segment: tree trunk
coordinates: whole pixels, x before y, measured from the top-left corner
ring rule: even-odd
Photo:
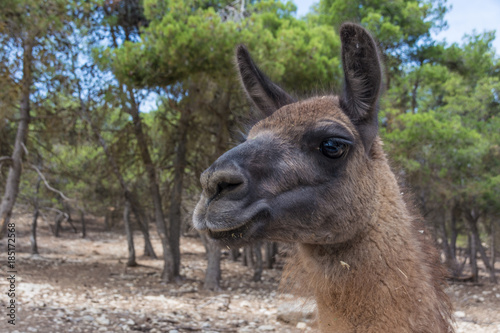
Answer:
[[[248,245],[244,247],[244,254],[245,258],[244,265],[252,268],[255,266],[255,262],[254,261],[252,245]]]
[[[493,271],[495,271],[496,253],[496,241],[495,243],[496,235],[496,223],[493,219],[491,222],[491,230],[490,228],[491,238],[490,244],[491,252],[491,266],[493,269]]]
[[[133,232],[131,228],[130,221],[130,203],[127,199],[125,202],[123,217],[128,247],[128,254],[127,267],[133,267],[137,266],[135,251],[133,236]]]
[[[219,132],[217,139],[216,147],[213,158],[215,161],[227,148],[227,142],[229,138],[229,128],[227,119],[229,119],[228,114],[231,110],[230,105],[230,94],[225,90],[221,90],[222,98],[218,102],[213,105],[213,112],[218,116]],[[221,258],[221,251],[220,247],[213,247],[211,248],[207,248],[207,255],[211,263],[207,268],[206,276],[214,275],[217,274],[217,286],[219,285],[219,281],[221,278],[221,270],[220,266]],[[239,255],[239,249],[231,249],[230,253],[232,261],[236,261]],[[191,84],[190,91],[195,92],[197,88],[195,84]],[[181,113],[181,124],[188,126],[187,125],[188,119],[184,120],[183,121]],[[184,131],[179,131],[179,137],[182,139],[183,132],[185,131],[187,135],[187,127]],[[243,250],[243,264],[246,264],[245,252]],[[192,109],[196,108],[195,104],[190,106]],[[184,158],[184,164],[185,162],[185,156]],[[188,114],[186,114],[187,119]],[[213,271],[217,273],[212,273]]]
[[[242,265],[245,266],[249,266],[247,254],[247,247],[245,247],[247,246],[243,247],[242,252]]]
[[[467,248],[464,252],[463,256],[464,258],[461,264],[460,262],[457,269],[457,273],[456,275],[457,277],[461,277],[463,271],[468,260],[470,256],[470,240],[468,236],[468,244]]]
[[[39,253],[38,251],[36,234],[37,228],[37,222],[39,215],[39,211],[38,204],[36,204],[32,224],[30,240],[31,246],[31,254],[34,255],[38,255]]]
[[[67,201],[62,199],[62,197],[58,197],[58,202],[63,206],[63,210],[62,211],[66,213],[68,222],[72,225],[73,228],[75,233],[77,232],[76,228],[71,223],[73,220],[71,214],[71,208],[68,202]]]
[[[71,208],[67,201],[62,199],[60,196],[58,199],[58,201],[63,207],[63,211],[62,209],[61,213],[63,216],[63,218],[60,223],[62,224],[62,222],[67,221],[68,223],[71,227],[74,233],[77,233],[78,231],[74,224],[73,225],[73,220],[71,214]]]
[[[145,167],[149,182],[150,191],[153,202],[155,214],[155,220],[163,249],[164,268],[162,274],[162,281],[166,283],[173,281],[178,275],[174,271],[174,257],[172,249],[170,245],[168,231],[164,216],[159,188],[155,168],[150,155],[145,134],[144,133],[142,127],[142,122],[134,94],[131,88],[127,88],[129,93],[129,101],[131,106],[128,110],[128,113],[132,116],[132,120],[134,125],[134,131],[141,157]]]
[[[82,228],[82,238],[86,238],[86,222],[84,217],[84,213],[82,209],[80,212],[80,220]]]
[[[205,247],[207,256],[207,267],[205,272],[204,289],[216,291],[220,290],[221,271],[220,268],[220,249],[218,245],[214,242],[209,239],[204,233],[200,233],[200,237]]]
[[[480,235],[476,234],[476,240],[478,247],[478,249],[484,264],[488,271],[490,275],[490,282],[495,283],[496,285],[497,281],[494,269],[490,264],[491,264],[486,254],[486,252],[480,241],[479,236]]]
[[[276,260],[277,248],[277,243],[275,242],[266,242],[265,245],[265,260],[266,268],[271,269],[272,269],[274,265]]]
[[[443,251],[445,255],[445,264],[452,276],[456,278],[457,268],[457,263],[454,256],[451,248],[448,242],[448,236],[446,228],[446,210],[443,209],[441,212],[441,218],[439,221],[439,229],[441,233]]]
[[[482,245],[481,242],[478,230],[477,225],[479,218],[479,214],[476,213],[475,210],[469,210],[466,215],[467,219],[469,223],[469,227],[472,235],[473,242],[479,252],[484,264],[490,275],[490,282],[497,283],[494,270],[490,263],[490,262]]]
[[[232,248],[229,250],[229,254],[231,261],[235,262],[237,261],[240,254],[239,248]]]
[[[128,87],[124,83],[119,82],[122,89],[126,89],[129,94],[129,99],[123,90],[121,96],[124,107],[129,101],[132,106],[128,110],[133,119],[135,133],[140,149],[142,158],[146,168],[150,182],[150,191],[152,195],[155,211],[155,221],[162,245],[164,262],[164,268],[162,274],[162,281],[169,283],[173,278],[173,255],[167,239],[167,230],[161,205],[161,198],[159,194],[158,184],[156,180],[156,175],[142,130],[142,125],[139,113],[139,109],[132,88]],[[125,189],[125,196],[131,198],[131,207],[138,222],[144,237],[145,244],[144,255],[152,258],[157,259],[155,252],[150,240],[149,229],[149,218],[146,218],[141,207],[128,190],[120,174],[122,187]],[[114,48],[118,47],[116,35],[116,30],[112,27],[111,34]],[[124,40],[129,41],[130,35],[126,32]]]
[[[157,256],[155,252],[150,239],[149,226],[149,217],[143,212],[145,211],[141,209],[142,213],[142,218],[139,220],[138,218],[138,223],[144,238],[144,256],[149,257],[153,259],[157,259]],[[142,220],[142,224],[141,222],[140,220]]]
[[[65,220],[69,223],[72,228],[73,232],[76,233],[78,232],[76,227],[74,225],[72,221],[71,216],[65,216],[63,213],[64,218],[63,221]],[[81,237],[84,238],[84,236]]]
[[[166,283],[173,281],[173,258],[170,246],[168,242],[167,231],[161,206],[161,198],[159,197],[159,190],[156,182],[151,183],[151,170],[152,162],[145,165],[150,179],[150,191],[158,195],[152,195],[155,208],[155,220],[158,233],[160,237],[163,251],[164,268],[162,274],[162,281]],[[91,120],[88,115],[81,99],[82,107],[82,114],[84,118],[89,124],[97,137],[112,167],[113,172],[117,178],[122,188],[124,197],[126,201],[130,201],[132,210],[137,219],[141,220],[141,214],[138,208],[138,201],[128,187],[113,156],[110,151],[105,140]],[[141,153],[146,143],[142,130],[142,128],[137,110],[134,122],[136,133],[143,134],[138,136],[142,139],[140,140]],[[145,157],[151,161],[146,145]],[[152,172],[154,180],[156,180],[155,171],[153,167]]]
[[[0,204],[0,240],[4,237],[6,231],[6,227],[10,220],[13,208],[18,195],[20,179],[22,171],[22,161],[29,127],[30,117],[30,90],[32,83],[32,70],[31,70],[33,55],[32,41],[24,41],[23,46],[23,71],[20,106],[20,117],[10,166],[5,187],[5,191]]]
[[[60,232],[61,224],[64,218],[64,214],[60,213],[58,213],[58,214],[56,217],[54,232],[54,236],[57,238],[60,237]]]
[[[457,261],[456,256],[457,256],[456,249],[456,242],[458,237],[457,222],[460,217],[460,210],[459,206],[456,202],[452,208],[451,217],[451,232],[450,243],[450,247],[452,254],[455,259],[455,261]]]
[[[32,223],[30,240],[31,246],[31,254],[33,255],[37,255],[39,254],[37,244],[37,222],[39,215],[39,201],[38,196],[41,180],[40,176],[36,184],[36,187],[34,199],[34,214]]]
[[[136,219],[144,238],[144,255],[152,258],[153,260],[158,258],[154,250],[150,237],[148,224],[148,220],[144,211],[135,194],[126,190],[125,195],[126,200],[130,203],[132,211]]]
[[[144,255],[152,258],[153,259],[157,259],[155,252],[150,239],[149,228],[148,223],[149,225],[149,219],[143,209],[142,206],[137,199],[135,193],[129,193],[127,197],[129,198],[129,203],[131,204],[132,212],[133,212],[144,238]]]
[[[105,215],[104,227],[105,231],[110,231],[109,213],[109,212],[107,209]]]
[[[169,214],[170,230],[170,243],[172,248],[174,263],[174,276],[180,276],[180,241],[181,219],[182,192],[183,186],[184,170],[186,166],[186,144],[190,118],[190,114],[189,110],[185,110],[181,114],[178,127],[176,152],[174,162],[174,181],[171,196]]]
[[[254,243],[251,247],[255,256],[256,259],[254,267],[254,272],[252,280],[256,282],[260,281],[262,276],[263,268],[262,251],[261,253],[262,242],[258,242]]]
[[[468,236],[470,246],[470,260],[472,275],[472,281],[475,283],[479,282],[478,281],[478,271],[477,260],[476,253],[477,255],[476,241],[474,235],[473,236],[471,231]]]

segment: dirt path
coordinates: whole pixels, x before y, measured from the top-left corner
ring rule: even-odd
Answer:
[[[9,325],[7,314],[9,282],[6,278],[0,279],[0,307],[4,310],[0,320],[0,332],[123,332],[127,331],[150,332],[302,332],[315,331],[312,319],[306,320],[297,327],[297,323],[288,324],[278,320],[279,307],[290,302],[289,296],[277,292],[281,269],[264,270],[262,283],[250,282],[254,271],[237,263],[232,263],[225,254],[222,262],[223,276],[222,291],[217,293],[202,291],[202,285],[205,263],[203,246],[197,238],[182,238],[182,270],[185,280],[175,285],[164,285],[160,283],[161,261],[138,257],[139,267],[126,268],[126,238],[118,232],[96,232],[101,224],[88,227],[88,238],[83,239],[67,230],[63,232],[61,238],[55,238],[50,234],[46,224],[42,224],[39,233],[39,250],[42,255],[35,257],[29,255],[29,217],[16,219],[17,236],[16,243],[16,325]],[[500,288],[485,282],[481,286],[461,285],[452,285],[447,290],[453,301],[457,318],[457,332],[500,332]],[[136,250],[141,254],[143,245],[140,234],[136,233]],[[6,248],[3,242],[0,247],[2,262],[6,259]],[[154,236],[155,251],[160,252],[159,240]],[[2,276],[8,276],[6,266],[2,263]]]

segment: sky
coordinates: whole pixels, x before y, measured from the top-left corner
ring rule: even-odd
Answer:
[[[496,38],[493,44],[496,50],[496,54],[500,56],[500,0],[448,0],[448,6],[451,5],[452,7],[445,16],[445,19],[448,23],[448,29],[435,36],[436,40],[445,40],[450,44],[456,42],[461,44],[462,38],[465,34],[471,34],[474,29],[478,32],[497,30]],[[307,13],[311,5],[318,2],[318,0],[292,0],[298,6],[297,16],[302,16]]]

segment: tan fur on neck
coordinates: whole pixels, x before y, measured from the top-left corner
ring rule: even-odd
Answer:
[[[287,268],[286,276],[296,276],[295,285],[299,285],[303,288],[313,290],[318,306],[320,331],[325,332],[399,332],[451,332],[450,321],[450,304],[442,289],[441,269],[437,257],[437,253],[429,243],[427,231],[419,227],[415,217],[410,215],[395,178],[389,167],[385,156],[381,148],[381,141],[377,140],[373,147],[372,158],[376,159],[378,207],[369,218],[369,227],[366,232],[345,244],[331,245],[299,244],[298,249]],[[298,269],[303,274],[295,274]],[[429,257],[434,261],[429,263]]]

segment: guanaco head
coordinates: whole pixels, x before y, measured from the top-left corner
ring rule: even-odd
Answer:
[[[374,41],[367,31],[359,25],[348,23],[341,26],[342,58],[345,81],[343,93],[339,96],[323,96],[297,101],[263,74],[255,64],[245,46],[239,46],[236,51],[237,63],[242,84],[256,108],[264,114],[264,118],[253,126],[244,142],[225,153],[201,175],[202,194],[194,214],[194,227],[207,233],[210,237],[227,245],[240,245],[256,239],[263,239],[305,243],[330,244],[343,243],[363,232],[377,203],[376,194],[377,188],[375,160],[384,155],[373,152],[381,148],[377,135],[377,106],[382,83],[382,74],[378,50]]]

